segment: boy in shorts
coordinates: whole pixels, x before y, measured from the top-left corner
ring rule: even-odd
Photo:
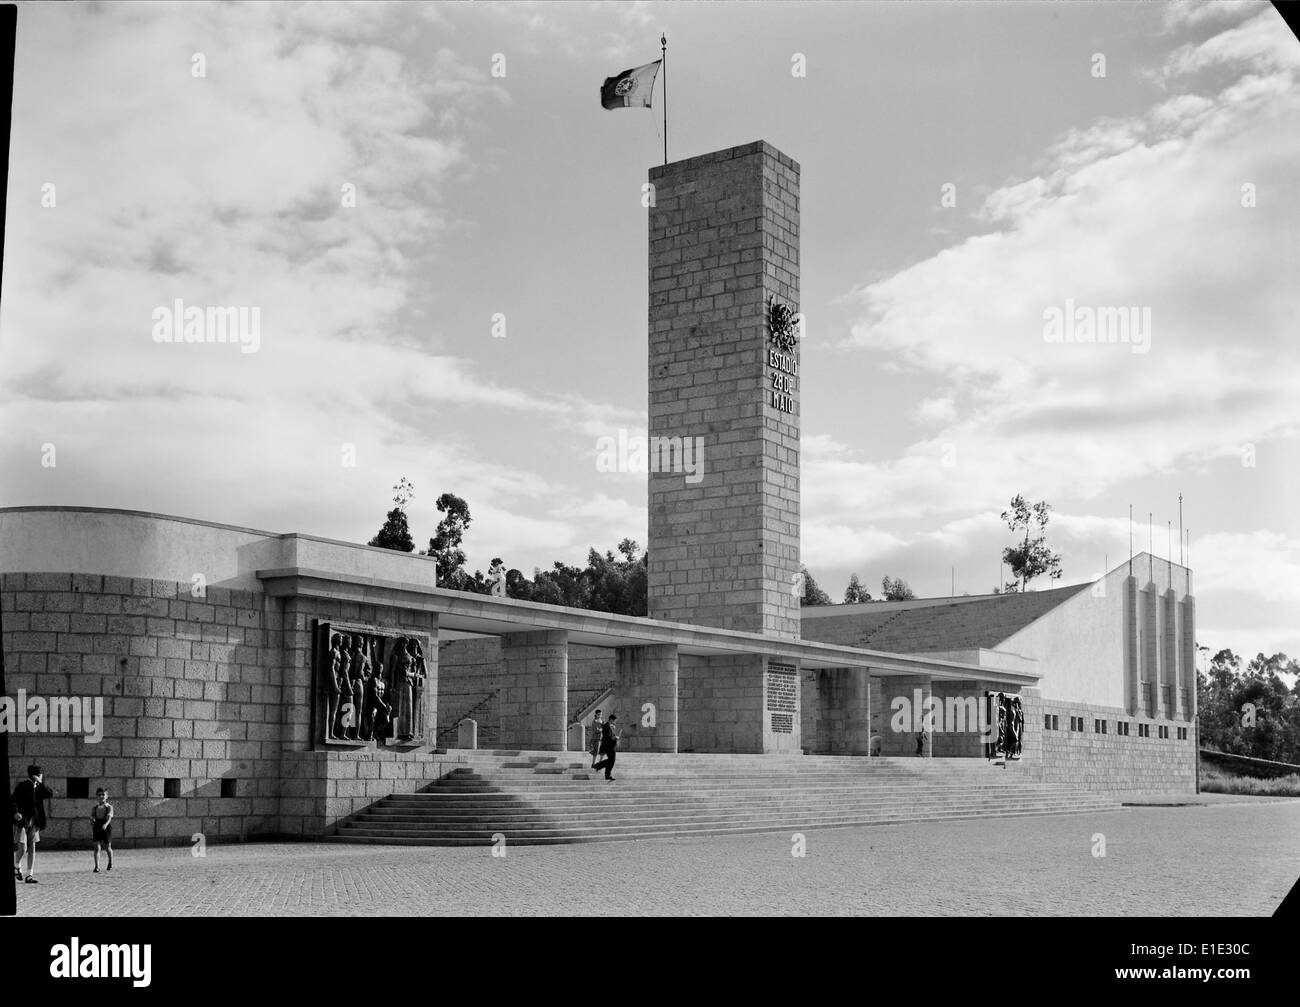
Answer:
[[[111,829],[114,812],[113,807],[107,800],[109,794],[103,787],[96,790],[97,803],[91,809],[92,839],[94,850],[94,872],[98,873],[101,847],[107,852],[107,871],[111,871],[113,864],[113,853],[111,843]]]

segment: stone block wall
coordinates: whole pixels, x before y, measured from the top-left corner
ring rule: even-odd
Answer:
[[[12,696],[24,689],[29,696],[77,696],[103,699],[103,738],[97,744],[70,734],[12,734],[10,740],[11,788],[31,761],[41,764],[55,796],[54,815],[42,841],[85,843],[90,838],[86,818],[96,787],[105,787],[115,808],[115,839],[125,845],[185,843],[198,831],[210,842],[279,833],[280,759],[285,732],[285,695],[279,663],[284,625],[277,604],[256,592],[208,587],[203,597],[193,597],[190,583],[61,573],[7,573],[0,577],[8,692]],[[92,799],[68,799],[69,780],[84,780]]]
[[[260,592],[212,587],[196,598],[189,583],[81,574],[7,573],[0,577],[8,694],[35,697],[84,697],[103,701],[102,739],[96,743],[76,734],[13,733],[10,738],[11,788],[30,762],[40,763],[54,795],[53,814],[42,843],[84,845],[90,836],[86,820],[95,789],[105,786],[115,809],[115,841],[123,846],[188,844],[196,832],[208,842],[237,841],[261,836],[321,836],[343,817],[407,784],[385,788],[390,780],[426,781],[438,764],[426,753],[361,750],[317,750],[312,734],[312,627],[315,619],[356,622],[409,633],[436,634],[436,615],[408,610],[327,600],[273,599]],[[436,702],[437,649],[426,647],[432,702]],[[68,798],[69,786],[80,780],[92,798]]]
[[[1023,744],[1026,757],[1040,764],[1043,781],[1066,784],[1084,790],[1104,792],[1131,792],[1194,793],[1197,757],[1194,725],[1184,722],[1155,720],[1144,716],[1130,716],[1123,708],[1058,702],[1042,698],[1034,689],[1025,689],[1021,694],[1025,709],[1025,738]],[[1069,731],[1070,717],[1083,717],[1083,731]],[[1044,715],[1055,715],[1059,730],[1044,729]],[[1106,720],[1106,734],[1097,733],[1094,729],[1096,720]],[[1138,724],[1150,725],[1150,737],[1140,737]],[[1117,723],[1129,723],[1129,735],[1118,734]],[[1167,727],[1169,738],[1159,738],[1159,727]],[[1186,738],[1178,739],[1178,729],[1186,729]]]
[[[762,658],[757,656],[713,657],[681,655],[679,659],[678,711],[678,743],[680,752],[757,754],[763,752],[764,667]]]

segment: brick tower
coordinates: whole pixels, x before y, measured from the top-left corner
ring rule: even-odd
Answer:
[[[649,615],[654,618],[798,638],[800,613],[798,345],[783,313],[799,311],[799,165],[763,140],[650,169],[655,199],[649,211],[649,424],[651,467],[649,478]],[[681,445],[699,447],[694,475],[668,463]]]

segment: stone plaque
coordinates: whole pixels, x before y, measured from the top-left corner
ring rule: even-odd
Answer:
[[[767,670],[766,687],[766,707],[769,712],[772,733],[793,734],[793,716],[796,711],[796,699],[798,692],[797,673],[794,665],[774,662],[769,662]]]
[[[315,737],[328,746],[360,747],[373,744],[384,746],[417,746],[425,744],[428,732],[426,690],[430,684],[425,656],[429,640],[424,634],[410,634],[363,625],[317,621],[314,643]]]

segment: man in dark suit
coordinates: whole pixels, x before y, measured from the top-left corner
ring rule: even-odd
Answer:
[[[593,767],[596,770],[604,770],[606,781],[613,781],[612,770],[615,764],[617,747],[619,738],[616,725],[617,715],[612,713],[602,727],[602,731],[599,752],[604,758]]]
[[[15,879],[21,877],[21,862],[25,851],[27,866],[26,884],[37,884],[33,874],[36,844],[40,841],[40,832],[47,826],[47,810],[54,793],[43,782],[43,773],[40,766],[32,765],[28,767],[28,779],[19,783],[12,792]]]

